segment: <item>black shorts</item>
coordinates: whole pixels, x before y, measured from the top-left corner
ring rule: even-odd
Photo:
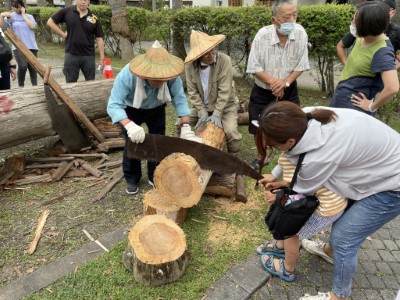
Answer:
[[[273,95],[271,90],[264,89],[254,84],[253,88],[251,92],[248,110],[249,114],[249,127],[248,129],[249,133],[255,135],[257,128],[252,122],[254,120],[258,121],[261,114],[264,109],[273,103],[277,102],[276,97]],[[300,106],[300,99],[298,98],[297,85],[296,81],[291,84],[291,86],[286,89],[284,95],[282,99],[292,102]]]

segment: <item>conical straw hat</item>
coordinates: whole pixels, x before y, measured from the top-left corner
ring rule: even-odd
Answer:
[[[130,63],[129,67],[131,72],[136,75],[144,79],[163,80],[168,80],[176,77],[183,73],[184,69],[184,65],[183,61],[179,58],[168,53],[168,51],[162,47],[158,41],[155,41],[152,46],[152,47],[147,50],[145,54],[135,57]]]
[[[220,34],[211,36],[203,32],[193,30],[190,36],[190,50],[185,60],[185,64],[193,62],[207,52],[214,48],[219,44],[225,39],[225,35]]]

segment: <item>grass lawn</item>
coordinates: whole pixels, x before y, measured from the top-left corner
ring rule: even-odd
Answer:
[[[248,200],[246,204],[238,203],[226,198],[203,197],[198,205],[190,209],[187,219],[182,228],[186,235],[187,244],[191,258],[185,273],[179,280],[173,283],[158,287],[149,287],[138,284],[134,279],[132,273],[125,269],[122,262],[122,254],[126,247],[127,241],[121,242],[108,253],[78,269],[73,273],[25,299],[201,299],[208,288],[218,281],[231,266],[244,259],[254,252],[256,246],[261,242],[271,237],[267,231],[263,221],[267,206],[263,198],[262,189],[254,189],[255,181],[246,177]],[[97,214],[101,217],[109,210],[121,210],[123,203],[131,206],[132,199],[124,195],[124,187],[119,187],[121,191],[117,194],[111,195],[92,211],[84,212],[86,215]],[[256,150],[253,139],[247,132],[247,126],[240,126],[240,130],[243,135],[240,157],[243,161],[250,162],[256,154]],[[300,96],[303,106],[326,105],[327,101],[323,93],[314,90],[300,89]],[[237,79],[237,89],[239,98],[248,99],[251,88],[251,84],[241,79]],[[390,108],[384,116],[387,122],[396,129],[400,130],[400,119],[397,114],[392,113],[394,108]],[[167,123],[167,134],[173,134],[174,130],[175,114],[169,105]],[[87,219],[89,215],[84,217],[77,230],[81,234],[81,227],[89,225],[94,226],[99,222],[107,224],[107,220]],[[125,213],[113,219],[114,224],[126,224],[134,220],[133,212],[130,216]],[[20,258],[19,254],[12,253],[10,249],[2,249],[1,256],[16,260]],[[82,239],[72,247],[64,245],[63,254],[79,249],[79,245],[88,241]],[[52,191],[44,189],[41,201],[53,196]],[[113,66],[120,68],[126,63],[113,58]],[[276,159],[263,170],[266,174],[276,164]],[[103,233],[112,231],[113,226],[104,224]],[[0,219],[11,218],[11,211],[6,217],[5,210],[0,215]],[[62,213],[69,212],[73,208],[64,205]],[[79,206],[77,209],[74,215],[79,215]],[[0,265],[4,266],[6,262],[2,259]],[[201,223],[193,221],[192,219],[201,220]],[[83,188],[76,184],[75,189]],[[57,216],[61,220],[63,213]],[[25,240],[31,240],[29,235]],[[37,251],[40,256],[40,246]]]

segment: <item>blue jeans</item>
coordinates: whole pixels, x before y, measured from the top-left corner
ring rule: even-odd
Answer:
[[[333,291],[337,297],[349,297],[351,293],[352,279],[357,269],[357,253],[365,239],[376,231],[386,223],[398,216],[400,213],[400,191],[385,191],[370,196],[358,201],[333,224],[330,239],[330,243],[333,249],[334,257],[334,266]]]

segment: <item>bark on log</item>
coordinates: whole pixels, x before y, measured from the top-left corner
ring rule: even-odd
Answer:
[[[144,217],[137,222],[130,232],[128,238],[128,245],[123,255],[123,262],[125,267],[133,272],[134,278],[140,283],[153,286],[158,286],[167,283],[175,281],[182,276],[186,268],[189,258],[189,254],[186,250],[186,241],[184,232],[176,223],[164,216],[154,215]]]
[[[5,161],[4,165],[0,172],[1,184],[6,181],[10,184],[12,184],[15,180],[19,179],[23,175],[26,163],[26,159],[25,155],[21,154],[19,155],[14,155],[9,158]]]
[[[3,149],[37,139],[57,135],[47,110],[47,106],[43,86],[20,89],[0,93],[0,97],[3,97],[3,103],[9,103],[9,108],[7,112],[0,111],[0,122],[8,129],[5,134],[0,135],[0,149]],[[108,100],[114,80],[108,79],[65,84],[60,87],[73,99],[76,104],[90,120],[98,119],[107,117],[106,109]]]
[[[247,112],[243,112],[238,114],[238,125],[248,125],[249,123],[249,113]]]
[[[185,208],[179,207],[175,205],[171,205],[170,203],[165,201],[165,200],[161,194],[157,189],[152,189],[145,194],[144,199],[144,215],[161,215],[165,216],[173,221],[178,224],[182,224],[186,220],[187,214],[187,209]]]
[[[229,175],[227,175],[213,174],[210,179],[204,193],[206,194],[226,197],[228,198],[232,198],[235,194],[235,174]]]
[[[166,201],[179,207],[183,207],[187,208],[197,204],[200,200],[203,193],[212,174],[212,171],[206,170],[202,170],[194,158],[187,155],[174,153],[161,161],[154,174],[154,181],[155,185]],[[225,146],[225,132],[220,128],[209,122],[204,130],[198,134],[203,138],[204,144],[221,149]]]
[[[247,198],[246,185],[244,177],[240,175],[239,174],[236,178],[236,189],[235,200],[238,202],[247,203]]]

